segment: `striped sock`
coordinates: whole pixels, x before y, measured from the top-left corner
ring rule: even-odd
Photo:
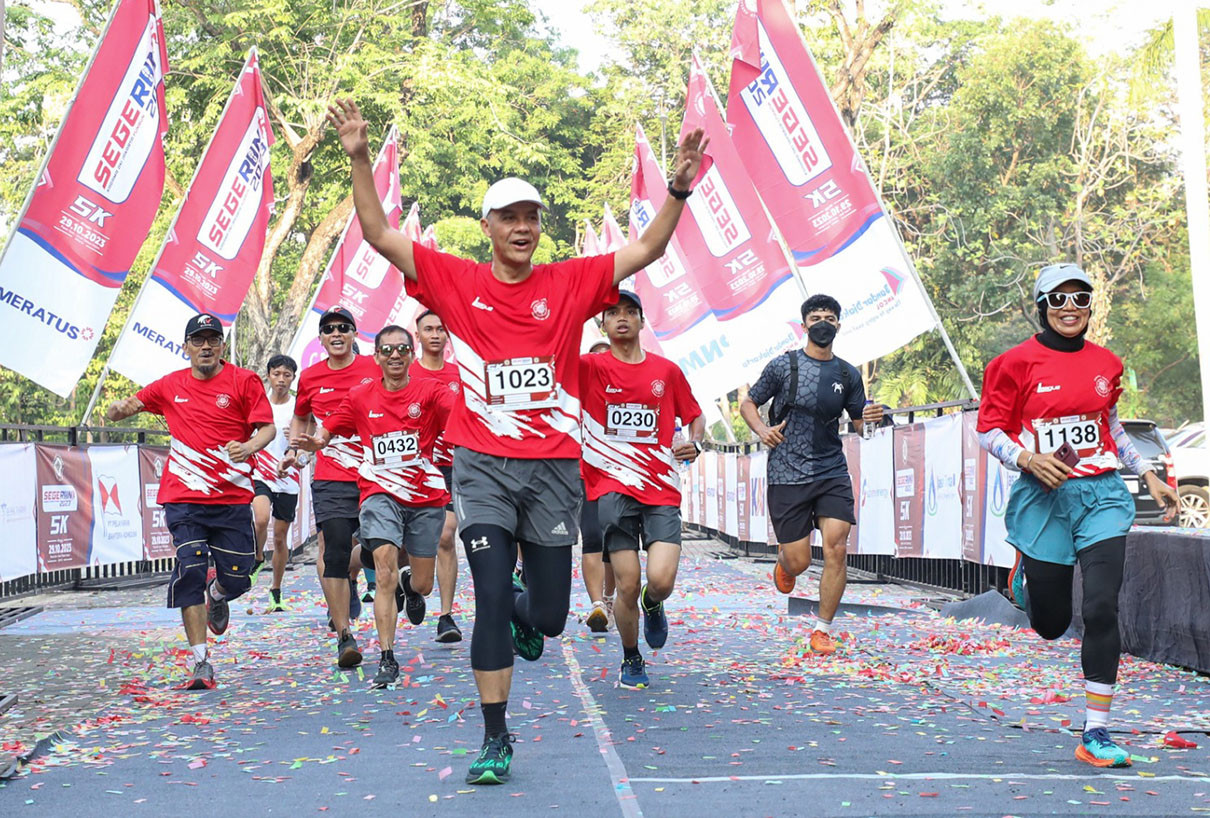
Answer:
[[[1114,692],[1114,685],[1086,681],[1086,710],[1085,731],[1100,727],[1107,727],[1109,723],[1109,714]]]

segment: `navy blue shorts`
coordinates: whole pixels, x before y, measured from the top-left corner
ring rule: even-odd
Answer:
[[[251,568],[254,560],[255,538],[250,504],[165,503],[163,507],[167,526],[173,539],[177,559],[169,581],[167,602],[168,608],[180,608],[203,604],[206,575],[211,557],[216,569],[218,582],[227,598],[234,599],[249,589]]]

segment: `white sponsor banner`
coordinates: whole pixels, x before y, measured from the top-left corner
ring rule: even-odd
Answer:
[[[36,496],[37,488],[36,465],[34,444],[0,444],[0,582],[35,573],[37,569]]]
[[[144,555],[141,492],[137,445],[122,445],[118,446],[94,446],[87,449],[92,474],[93,514],[89,563],[94,565],[142,560]]]
[[[923,556],[933,558],[962,559],[961,531],[963,523],[961,493],[962,469],[962,415],[952,414],[924,422],[925,454],[924,516],[923,525]]]
[[[771,539],[768,535],[769,525],[767,507],[767,451],[761,450],[751,454],[749,462],[748,489],[751,500],[749,507],[749,539],[754,542],[767,542]]]
[[[862,441],[860,447],[860,470],[861,482],[856,500],[860,505],[857,554],[895,555],[897,551],[895,536],[895,516],[893,454],[893,428],[878,428],[870,439]]]
[[[161,283],[153,279],[148,281],[137,303],[137,314],[133,315],[109,359],[110,368],[126,376],[138,384],[145,385],[169,373],[190,366],[189,360],[183,351],[183,337],[185,324],[199,312],[190,304],[171,292]]]
[[[1011,568],[1015,558],[1015,550],[1007,541],[1007,533],[1005,525],[1005,512],[1011,488],[1020,475],[1005,468],[997,458],[989,456],[986,460],[987,464],[984,523],[984,560],[986,564],[1002,567]]]
[[[720,486],[717,477],[718,473],[717,462],[717,453],[713,451],[707,451],[702,454],[706,487],[706,494],[704,522],[706,527],[715,531],[719,530],[718,507],[718,493]]]
[[[729,536],[738,537],[739,533],[738,524],[737,475],[737,453],[729,452],[724,454],[724,488],[725,493],[724,516],[722,531]]]
[[[934,328],[927,302],[905,265],[897,262],[896,240],[888,218],[879,218],[840,253],[810,266],[800,267],[800,274],[809,292],[830,294],[842,304],[841,330],[834,344],[835,354],[856,365],[887,354],[905,345],[918,335]]]
[[[696,493],[697,469],[695,465],[691,465],[690,467],[680,472],[681,486],[681,502],[680,506],[683,523],[695,523],[694,514],[694,509]]]

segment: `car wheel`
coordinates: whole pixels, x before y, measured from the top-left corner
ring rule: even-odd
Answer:
[[[1179,489],[1180,505],[1180,523],[1182,527],[1204,528],[1210,525],[1210,491],[1205,487],[1194,485],[1181,485]]]

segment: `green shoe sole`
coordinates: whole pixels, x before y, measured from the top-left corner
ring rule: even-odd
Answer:
[[[468,773],[466,780],[466,784],[493,785],[498,785],[506,783],[509,779],[509,773],[498,774],[493,771],[489,770],[483,772],[477,776],[472,773]]]

